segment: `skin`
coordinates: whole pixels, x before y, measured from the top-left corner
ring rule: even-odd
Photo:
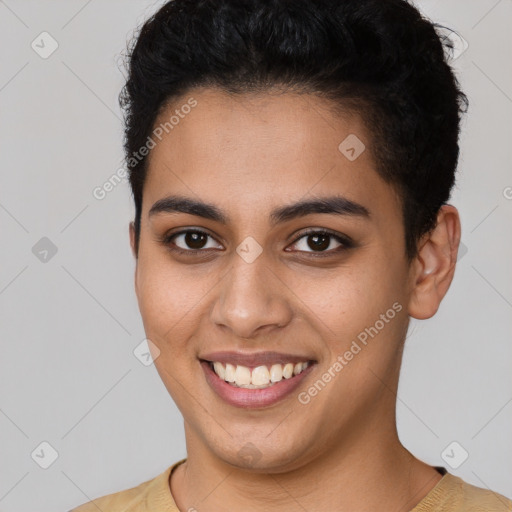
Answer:
[[[150,151],[148,174],[144,188],[139,252],[135,254],[133,224],[130,228],[131,245],[136,259],[135,288],[147,337],[154,343],[155,365],[165,385],[184,417],[188,459],[171,474],[170,489],[180,510],[215,511],[377,510],[410,511],[442,478],[435,469],[412,456],[399,442],[395,418],[396,394],[403,345],[410,317],[425,319],[434,315],[453,278],[460,235],[458,210],[447,204],[439,210],[437,227],[419,241],[418,257],[407,262],[400,201],[393,188],[379,177],[371,152],[371,136],[358,115],[334,115],[327,101],[311,95],[259,93],[231,96],[216,89],[195,89],[163,112],[155,127],[193,96],[199,104]],[[227,405],[207,384],[197,356],[219,350],[255,352],[268,350],[308,356],[318,362],[297,391],[273,406],[252,410]],[[370,217],[315,213],[274,226],[268,217],[271,209],[301,200],[328,196],[339,194],[368,208]],[[320,378],[366,327],[372,326],[396,302],[403,308],[308,404],[301,404],[296,397]],[[152,204],[172,194],[216,204],[230,219],[226,225],[191,214],[163,212],[148,216]],[[200,255],[179,255],[161,240],[165,234],[187,228],[209,233]],[[325,228],[352,238],[356,247],[335,251],[342,245],[333,238],[326,239],[331,256],[319,258],[302,233],[307,228]],[[337,148],[349,134],[356,134],[367,148],[355,161],[349,161]],[[250,235],[263,250],[252,264],[243,260],[235,250]],[[251,462],[241,458],[238,450],[251,442],[259,455]],[[185,236],[178,236],[173,243],[186,250]]]

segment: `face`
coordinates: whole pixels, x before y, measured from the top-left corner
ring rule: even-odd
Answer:
[[[135,280],[137,295],[147,337],[152,342],[157,370],[184,417],[187,437],[196,449],[236,466],[269,472],[301,466],[323,452],[336,450],[342,443],[394,421],[394,395],[388,391],[397,380],[402,344],[408,324],[407,308],[411,287],[410,269],[406,257],[401,205],[392,187],[379,178],[371,152],[371,138],[358,115],[334,115],[327,102],[311,95],[283,94],[246,94],[234,97],[213,89],[196,89],[164,111],[155,124],[165,123],[178,110],[182,116],[151,150],[143,198],[140,241]],[[197,103],[192,109],[182,108],[192,96]],[[290,364],[300,374],[289,376]],[[213,363],[222,377],[212,370]]]

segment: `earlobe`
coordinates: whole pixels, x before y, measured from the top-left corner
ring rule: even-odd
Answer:
[[[457,209],[450,205],[443,205],[438,212],[437,223],[434,229],[423,237],[420,243],[418,253],[414,262],[411,266],[411,292],[408,310],[409,315],[418,319],[426,319],[432,317],[437,311],[441,302],[448,290],[454,275],[458,248],[460,241],[460,221]]]

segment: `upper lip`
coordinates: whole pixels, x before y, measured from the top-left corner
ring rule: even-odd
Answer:
[[[296,355],[269,351],[254,353],[248,353],[228,351],[219,351],[200,355],[199,359],[211,362],[229,363],[233,365],[240,365],[250,367],[254,367],[266,365],[306,362],[310,361],[315,362],[313,358],[302,355]]]

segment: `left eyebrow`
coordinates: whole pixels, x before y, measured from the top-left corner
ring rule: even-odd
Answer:
[[[356,216],[364,218],[370,218],[370,212],[366,207],[342,196],[331,196],[322,198],[304,200],[274,209],[270,214],[270,222],[274,225],[312,214],[331,214],[347,216]],[[174,195],[161,199],[154,203],[149,212],[148,217],[161,212],[172,213],[181,212],[201,217],[224,224],[229,224],[229,216],[215,205],[185,197]]]

